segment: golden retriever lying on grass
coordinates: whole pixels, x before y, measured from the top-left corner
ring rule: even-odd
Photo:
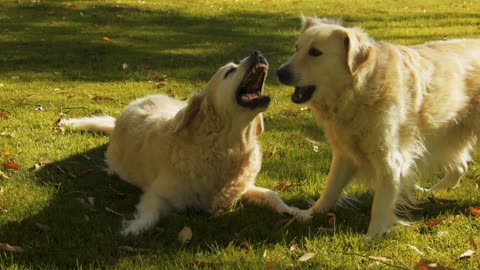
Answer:
[[[267,61],[258,51],[242,60],[240,64],[229,63],[218,70],[204,90],[193,95],[187,103],[161,95],[148,96],[132,102],[116,121],[110,117],[79,118],[67,120],[67,124],[73,127],[106,132],[110,134],[110,141],[106,154],[106,161],[110,172],[118,174],[120,178],[140,188],[144,191],[137,208],[135,218],[127,223],[121,234],[136,234],[154,226],[159,219],[174,211],[180,211],[190,208],[214,213],[220,209],[230,206],[243,196],[249,201],[270,206],[277,212],[296,215],[299,209],[287,206],[273,191],[255,186],[254,181],[261,167],[261,154],[257,138],[263,131],[263,120],[261,112],[266,110],[270,102],[270,97],[262,95],[264,81],[267,75]]]
[[[480,40],[462,39],[432,42],[410,47],[375,41],[359,28],[347,28],[330,19],[304,18],[302,31],[296,43],[296,51],[290,59],[279,68],[276,75],[281,83],[296,87],[291,100],[296,103],[306,103],[311,109],[316,120],[324,129],[332,148],[333,158],[325,187],[319,199],[307,214],[327,211],[334,206],[343,188],[355,176],[368,180],[375,193],[367,236],[380,236],[385,234],[398,219],[395,212],[406,206],[414,176],[420,172],[432,171],[436,168],[443,168],[446,176],[430,190],[455,187],[466,172],[471,150],[477,142],[480,130]]]

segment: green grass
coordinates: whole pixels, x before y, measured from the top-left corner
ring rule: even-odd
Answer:
[[[283,229],[281,221],[286,218],[265,208],[239,203],[217,218],[191,212],[162,220],[157,227],[137,237],[120,237],[121,217],[106,211],[106,207],[130,216],[141,192],[102,171],[103,156],[108,140],[105,136],[83,132],[61,132],[54,127],[61,113],[69,117],[88,116],[98,112],[117,116],[132,99],[154,93],[164,93],[182,99],[201,89],[218,67],[231,60],[238,60],[258,49],[266,54],[272,67],[266,90],[274,100],[266,114],[266,132],[260,141],[263,150],[269,152],[257,181],[259,186],[273,188],[282,180],[299,185],[278,193],[287,203],[304,208],[308,198],[316,199],[323,188],[331,157],[327,142],[309,113],[289,101],[291,89],[278,84],[273,75],[276,68],[289,57],[300,25],[299,14],[342,17],[347,25],[361,26],[376,39],[407,45],[437,39],[480,36],[479,23],[480,1],[348,1],[248,0],[171,1],[95,0],[72,1],[50,0],[1,0],[0,6],[0,149],[0,163],[12,161],[21,165],[20,171],[4,171],[10,179],[0,178],[0,206],[8,211],[0,211],[0,243],[23,247],[24,253],[0,252],[0,268],[84,269],[99,268],[128,269],[372,269],[394,268],[365,257],[391,257],[390,265],[414,269],[421,257],[457,269],[476,269],[480,264],[479,253],[466,260],[458,260],[459,255],[472,248],[468,240],[471,235],[479,243],[480,220],[473,218],[466,208],[480,204],[478,189],[480,167],[474,162],[460,189],[438,192],[435,196],[457,201],[449,204],[432,204],[424,194],[418,194],[421,208],[412,212],[412,226],[398,228],[386,238],[366,240],[363,235],[367,229],[372,198],[361,185],[354,184],[345,192],[361,199],[357,211],[338,209],[335,225],[329,225],[327,216],[318,216],[310,223],[302,224],[295,222]],[[177,234],[186,225],[193,229],[193,240],[184,247],[176,240]],[[94,210],[83,207],[79,200],[95,197]],[[297,261],[306,252],[316,253],[315,257],[305,262]],[[317,153],[306,139],[307,137],[321,142]],[[446,219],[436,226],[425,226],[424,220]],[[30,169],[42,161],[55,161],[36,170]],[[437,178],[421,180],[422,185],[431,186]],[[422,257],[408,246],[416,246],[425,253]],[[294,243],[304,247],[293,252],[288,249]],[[95,101],[96,95],[107,99]],[[126,193],[121,196],[112,190]],[[43,111],[36,109],[41,103]]]

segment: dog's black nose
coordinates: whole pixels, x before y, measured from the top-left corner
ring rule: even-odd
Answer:
[[[280,83],[285,84],[291,84],[292,76],[291,72],[286,68],[285,67],[276,71],[276,75]]]
[[[252,59],[256,62],[266,64],[268,65],[268,63],[266,59],[260,51],[256,50],[251,56]]]

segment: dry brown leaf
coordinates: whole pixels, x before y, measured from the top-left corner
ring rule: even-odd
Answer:
[[[392,261],[392,258],[388,256],[368,256],[368,258],[373,260],[387,263]]]
[[[43,224],[37,222],[36,224],[35,222],[36,227],[42,230],[43,231],[47,231],[51,228],[47,225]]]
[[[5,156],[11,155],[12,154],[11,151],[4,149],[0,151],[1,154]]]
[[[413,250],[418,254],[423,257],[425,254],[425,253],[415,246],[407,244],[407,246],[411,248]]]
[[[93,197],[88,197],[87,199],[88,203],[91,208],[95,208],[95,198]]]
[[[80,198],[76,198],[77,202],[78,200],[82,205],[83,206],[88,209],[94,212],[97,211],[91,207],[85,200],[86,199]]]
[[[249,243],[245,241],[244,241],[239,245],[243,248],[249,250],[251,250],[251,247]]]
[[[102,96],[96,96],[91,99],[94,101],[113,101],[114,99],[110,97]]]
[[[9,119],[8,115],[2,112],[0,112],[0,119],[8,120]]]
[[[0,250],[3,250],[4,252],[15,253],[23,253],[24,251],[24,249],[22,247],[18,246],[12,246],[7,243],[0,243]]]
[[[137,253],[137,249],[133,247],[129,246],[120,246],[117,248],[121,251],[135,253]]]
[[[298,115],[298,112],[295,110],[291,108],[285,108],[284,110],[286,115],[289,116],[294,116],[294,117]]]
[[[267,269],[271,269],[276,265],[272,262],[270,261],[265,264],[265,265]]]
[[[295,251],[303,248],[302,245],[298,244],[292,244],[290,247],[290,251],[293,252]]]
[[[193,234],[192,230],[188,226],[184,226],[184,227],[178,234],[177,238],[179,242],[183,245],[187,244],[191,241]]]
[[[2,171],[0,169],[0,179],[3,179],[1,178],[5,179],[9,179],[8,175],[7,175]]]
[[[20,165],[18,163],[12,162],[6,162],[2,164],[4,165],[3,166],[8,172],[8,170],[13,171],[15,170],[16,171],[20,170]]]
[[[314,253],[308,252],[310,253],[307,253],[302,256],[297,260],[299,261],[303,261],[301,262],[307,261],[314,257],[315,255],[315,253]]]
[[[425,225],[428,226],[435,226],[439,224],[444,220],[447,218],[441,218],[433,221],[431,221],[425,222]]]
[[[273,188],[280,191],[284,191],[294,187],[299,186],[299,185],[295,183],[291,183],[287,181],[281,181]]]
[[[307,137],[306,136],[305,140],[310,143],[314,145],[319,146],[320,144],[321,143],[317,141]]]
[[[105,36],[101,38],[103,39],[101,40],[106,41],[111,41],[111,39],[109,37]]]
[[[480,216],[480,209],[479,209],[473,207],[469,207],[469,211],[470,211],[472,215],[476,216]]]
[[[122,214],[114,210],[107,207],[105,207],[105,210],[108,212],[121,217],[124,218],[125,218],[125,215]]]
[[[453,268],[443,266],[425,259],[420,259],[420,261],[418,263],[419,269],[422,270],[453,270]]]
[[[266,159],[271,157],[272,156],[272,152],[271,152],[267,150],[268,151],[264,151],[263,155],[263,159]]]
[[[467,250],[466,252],[462,253],[459,257],[460,260],[463,260],[468,259],[473,256],[473,253],[474,255],[476,251],[474,250]]]
[[[469,241],[473,249],[473,250],[477,250],[477,245],[472,235],[469,239]]]

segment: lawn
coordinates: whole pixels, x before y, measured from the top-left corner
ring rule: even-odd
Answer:
[[[460,255],[480,243],[480,219],[473,215],[470,207],[480,207],[480,166],[474,161],[460,188],[429,194],[417,193],[418,208],[411,213],[412,226],[395,228],[387,237],[368,240],[364,236],[368,226],[372,197],[362,185],[353,183],[344,193],[358,199],[354,208],[337,208],[335,214],[317,216],[310,223],[289,222],[289,217],[276,214],[269,209],[240,202],[217,217],[191,212],[175,215],[161,221],[155,228],[135,237],[122,237],[119,233],[123,217],[131,217],[140,194],[138,190],[103,171],[103,155],[108,139],[105,135],[66,130],[56,125],[58,118],[108,114],[116,117],[132,99],[160,92],[183,100],[202,88],[217,68],[230,61],[237,61],[259,49],[268,57],[271,68],[266,88],[273,101],[265,116],[266,133],[259,139],[264,153],[263,168],[257,179],[257,185],[275,189],[288,204],[306,209],[309,200],[317,199],[324,185],[332,154],[323,133],[316,126],[309,111],[290,102],[291,88],[279,85],[274,76],[275,69],[290,56],[300,25],[300,14],[341,17],[347,26],[361,26],[376,39],[407,45],[437,39],[480,36],[480,1],[417,1],[395,0],[383,1],[213,0],[150,0],[0,0],[0,268],[83,269],[99,268],[120,269],[420,269],[419,261],[428,260],[453,269],[476,269],[480,264],[480,253],[460,260]],[[189,244],[181,244],[176,236],[187,225],[194,233]],[[424,186],[432,186],[442,175],[418,180]],[[305,253],[314,257],[300,259]]]

